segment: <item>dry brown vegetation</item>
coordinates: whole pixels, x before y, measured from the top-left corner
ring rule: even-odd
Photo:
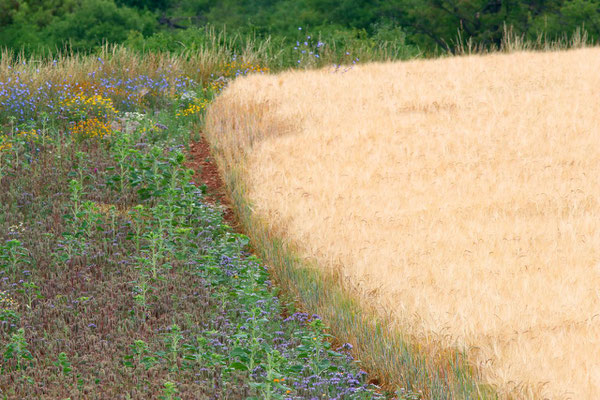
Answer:
[[[339,269],[360,296],[370,299],[395,318],[400,329],[431,349],[440,346],[463,346],[484,380],[514,398],[600,398],[600,180],[600,74],[600,48],[557,52],[500,54],[365,65],[342,74],[326,70],[285,73],[273,76],[254,76],[236,81],[214,104],[207,117],[208,136],[226,159],[243,161],[242,173],[255,214],[269,222],[271,230],[297,247],[305,257],[316,259],[321,268]]]

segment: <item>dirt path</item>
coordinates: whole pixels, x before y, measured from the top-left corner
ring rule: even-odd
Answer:
[[[199,187],[205,184],[206,188],[205,199],[207,203],[219,206],[224,210],[224,219],[228,225],[232,227],[235,232],[243,233],[242,227],[237,218],[234,212],[223,181],[217,167],[216,162],[212,156],[210,150],[210,146],[207,140],[202,135],[200,140],[191,142],[187,161],[185,165],[195,171],[194,182]],[[371,375],[366,382],[371,385],[381,385],[380,379]],[[331,337],[330,340],[333,348],[338,348],[344,344],[335,337]],[[308,312],[297,298],[296,305],[299,311]],[[284,309],[283,318],[288,316]]]
[[[194,180],[197,186],[206,185],[206,190],[205,199],[210,204],[216,205],[222,208],[224,213],[224,220],[237,232],[241,232],[241,227],[234,213],[223,182],[221,178],[215,161],[210,152],[210,145],[202,135],[199,141],[190,143],[190,149],[186,166],[195,171]]]

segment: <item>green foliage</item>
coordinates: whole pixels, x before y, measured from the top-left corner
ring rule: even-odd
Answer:
[[[146,11],[115,4],[114,0],[83,0],[79,1],[69,0],[35,1],[23,2],[12,0],[0,0],[0,41],[3,45],[18,51],[23,50],[27,53],[48,49],[53,50],[65,47],[77,51],[90,51],[105,43],[119,43],[125,40],[131,31],[138,31],[147,36],[156,29],[158,24],[154,15]]]
[[[17,275],[20,265],[27,264],[29,263],[27,250],[19,240],[11,239],[0,245],[0,270],[3,270],[12,276],[13,278]]]
[[[150,14],[126,7],[118,7],[113,0],[83,0],[80,6],[73,11],[51,25],[48,30],[55,43],[62,40],[67,41],[71,49],[79,51],[96,48],[104,43],[118,43],[124,41],[132,31],[137,31],[143,34],[149,34],[154,31],[156,24],[154,17]]]
[[[174,1],[170,0],[116,0],[117,4],[120,6],[134,7],[134,8],[154,10],[162,10],[166,9],[171,6]]]
[[[537,35],[544,35],[550,38],[558,38],[574,34],[577,29],[582,28],[596,40],[600,37],[600,1],[596,0],[569,0],[559,3],[554,7],[555,12],[546,12],[542,13],[531,21],[530,36]]]
[[[178,392],[176,384],[172,382],[168,381],[164,383],[163,394],[163,396],[160,396],[160,399],[169,400],[173,400],[180,399],[179,397],[175,397],[175,396]]]
[[[12,49],[29,53],[66,48],[78,51],[93,51],[104,43],[126,43],[130,47],[147,51],[172,51],[193,50],[207,44],[210,39],[204,28],[210,26],[262,40],[271,37],[272,41],[293,43],[300,27],[310,30],[324,41],[335,42],[336,38],[352,36],[378,43],[382,41],[417,46],[430,52],[458,50],[467,42],[474,43],[479,47],[500,47],[506,38],[507,28],[516,36],[535,41],[541,39],[549,41],[563,39],[584,28],[592,41],[600,38],[600,0],[474,0],[470,1],[442,0],[226,0],[182,0],[176,2],[172,0],[68,0],[36,1],[0,0],[0,43]]]
[[[17,332],[13,333],[9,342],[5,347],[3,355],[3,361],[1,371],[5,373],[5,370],[12,370],[21,371],[27,369],[33,359],[33,356],[27,348],[28,346],[25,336],[24,328],[19,328]]]
[[[61,352],[58,356],[57,360],[54,363],[54,364],[62,375],[69,375],[72,370],[71,364],[68,359],[68,357],[65,352]]]

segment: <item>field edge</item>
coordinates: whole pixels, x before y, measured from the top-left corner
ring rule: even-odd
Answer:
[[[495,388],[479,381],[464,352],[456,349],[446,349],[431,357],[416,344],[407,339],[404,333],[395,328],[388,317],[379,312],[371,305],[363,304],[351,295],[340,279],[332,273],[326,273],[316,265],[300,256],[293,246],[268,228],[268,224],[255,214],[250,201],[246,195],[247,191],[243,173],[245,157],[238,152],[242,149],[237,146],[238,154],[232,157],[231,149],[225,149],[219,135],[213,134],[205,127],[204,134],[222,177],[234,211],[256,252],[270,267],[270,273],[281,288],[293,296],[307,309],[319,314],[329,327],[333,336],[354,345],[353,351],[364,367],[377,379],[379,384],[388,390],[394,390],[399,396],[408,392],[421,393],[426,399],[471,399],[494,400],[500,398]]]

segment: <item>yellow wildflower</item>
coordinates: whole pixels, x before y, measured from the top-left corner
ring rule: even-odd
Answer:
[[[14,299],[10,297],[8,293],[4,291],[0,291],[0,308],[5,309],[11,310],[15,310],[17,308],[18,304]]]
[[[105,122],[96,118],[92,118],[86,120],[80,121],[72,125],[70,130],[73,135],[77,137],[82,139],[89,138],[101,138],[105,136],[110,135],[112,131],[109,125]]]
[[[12,147],[12,143],[8,141],[8,137],[3,135],[0,135],[0,152],[1,152],[5,150],[10,150]]]
[[[115,116],[118,113],[113,104],[112,99],[97,95],[88,96],[82,93],[77,93],[72,96],[62,101],[60,104],[67,116],[75,120],[84,117],[102,118],[103,119],[108,120]]]
[[[10,150],[12,147],[12,143],[0,143],[0,152],[6,150]]]

